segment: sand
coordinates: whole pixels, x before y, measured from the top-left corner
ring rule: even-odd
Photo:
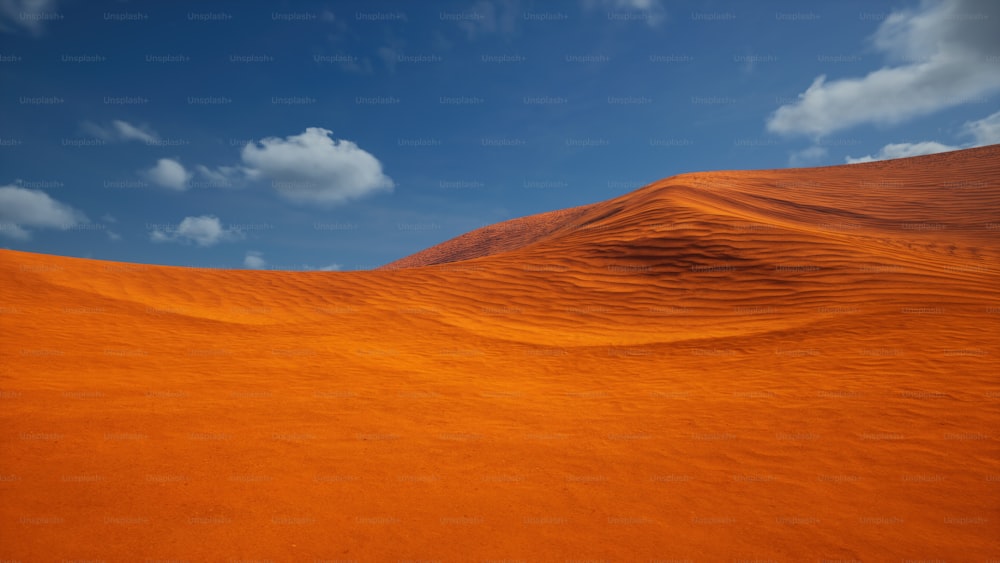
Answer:
[[[372,272],[309,272],[216,270],[140,265],[0,250],[0,560],[375,561],[925,560],[980,561],[1000,558],[1000,145],[897,161],[811,169],[712,172],[673,176],[609,201],[489,226]]]

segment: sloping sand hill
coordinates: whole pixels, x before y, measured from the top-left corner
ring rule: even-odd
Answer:
[[[983,561],[1000,556],[1000,145],[896,161],[812,169],[714,172],[674,176],[605,202],[482,228],[372,272],[228,271],[126,264],[0,250],[0,560],[532,561],[915,560]]]

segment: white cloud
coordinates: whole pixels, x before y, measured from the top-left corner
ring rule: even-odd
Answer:
[[[813,146],[802,150],[798,151],[792,153],[789,159],[789,166],[794,167],[803,167],[813,165],[821,161],[828,155],[828,151],[825,147],[819,146]]]
[[[858,158],[854,158],[847,156],[845,160],[849,164],[868,162],[933,154],[961,149],[962,147],[946,145],[932,141],[926,141],[915,143],[898,143],[885,145],[881,150],[874,155],[868,155]]]
[[[13,32],[20,27],[35,35],[40,35],[44,28],[45,21],[52,19],[61,19],[56,9],[57,4],[56,0],[0,0],[0,31]]]
[[[204,187],[223,188],[227,188],[238,187],[247,176],[247,170],[240,166],[218,166],[213,169],[203,165],[197,165],[195,169],[200,177],[203,179]]]
[[[969,136],[974,137],[974,146],[982,146],[1000,143],[1000,110],[982,119],[974,121],[966,122],[963,126],[962,133]]]
[[[158,134],[147,126],[137,126],[121,120],[113,120],[109,127],[103,127],[91,122],[83,122],[82,129],[88,133],[105,141],[114,142],[137,141],[149,144],[155,143],[160,140]]]
[[[319,267],[304,263],[296,266],[276,267],[275,269],[298,271],[342,271],[342,265],[336,263],[325,266],[319,266]]]
[[[241,154],[247,177],[269,179],[276,191],[289,200],[300,203],[337,204],[373,193],[393,190],[393,181],[383,173],[381,163],[373,156],[350,141],[331,139],[332,132],[322,128],[311,127],[301,134],[284,138],[270,137],[244,147]]]
[[[115,119],[112,123],[116,131],[121,138],[125,140],[135,140],[147,143],[153,143],[158,141],[158,135],[154,132],[145,127],[131,125],[127,122]]]
[[[244,260],[244,267],[251,269],[263,269],[267,263],[263,258],[261,252],[255,251],[247,251]]]
[[[219,218],[211,215],[185,217],[175,229],[154,229],[151,233],[151,240],[155,242],[175,242],[188,243],[193,242],[199,246],[210,246],[220,242],[235,240],[242,238],[242,234],[239,230],[223,228]]]
[[[12,185],[0,186],[0,234],[17,239],[28,239],[32,233],[27,228],[45,228],[66,230],[87,222],[87,218],[79,211],[70,206],[53,199],[43,191],[27,189]]]
[[[825,75],[818,76],[795,103],[782,106],[768,118],[767,129],[775,133],[821,136],[831,132],[867,123],[892,124],[954,106],[1000,90],[1000,74],[989,57],[995,56],[1000,48],[1000,33],[996,33],[996,22],[1000,20],[1000,2],[993,0],[924,0],[917,11],[894,12],[880,25],[873,38],[873,46],[898,66],[887,66],[861,77],[827,81]]]
[[[350,141],[333,139],[329,130],[312,127],[299,134],[283,138],[271,137],[245,145],[241,152],[242,164],[210,167],[199,164],[188,170],[178,159],[162,158],[151,168],[141,171],[141,175],[153,184],[180,191],[195,187],[227,188],[242,187],[249,181],[269,180],[272,188],[285,198],[298,203],[336,204],[377,192],[391,192],[394,187],[393,180],[384,174],[379,160]]]
[[[167,158],[160,158],[156,165],[144,172],[144,176],[150,181],[159,186],[181,191],[187,189],[187,184],[192,176],[179,161]]]
[[[964,123],[960,132],[962,136],[974,138],[973,142],[962,145],[948,145],[934,141],[927,141],[915,143],[899,143],[885,145],[878,153],[857,158],[847,156],[845,161],[850,164],[932,154],[1000,143],[1000,111],[981,119]]]

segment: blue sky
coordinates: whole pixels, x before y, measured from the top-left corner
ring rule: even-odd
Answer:
[[[224,268],[367,270],[476,228],[515,217],[609,199],[664,177],[688,171],[816,166],[929,153],[1000,142],[1000,3],[990,0],[857,2],[602,0],[565,1],[471,0],[432,2],[115,2],[52,0],[6,0],[0,7],[0,246],[28,251],[134,262]]]

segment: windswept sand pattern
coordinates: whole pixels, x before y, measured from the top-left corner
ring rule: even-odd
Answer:
[[[380,270],[393,270],[402,268],[454,262],[514,250],[543,238],[558,230],[587,212],[593,206],[582,206],[574,208],[550,212],[511,220],[483,227],[455,238],[450,241],[434,246],[381,267]]]
[[[448,561],[990,560],[1000,558],[1000,341],[1000,145],[908,159],[828,168],[697,173],[670,177],[613,200],[488,226],[370,272],[227,271],[127,264],[0,250],[0,558],[26,561],[66,559]]]

